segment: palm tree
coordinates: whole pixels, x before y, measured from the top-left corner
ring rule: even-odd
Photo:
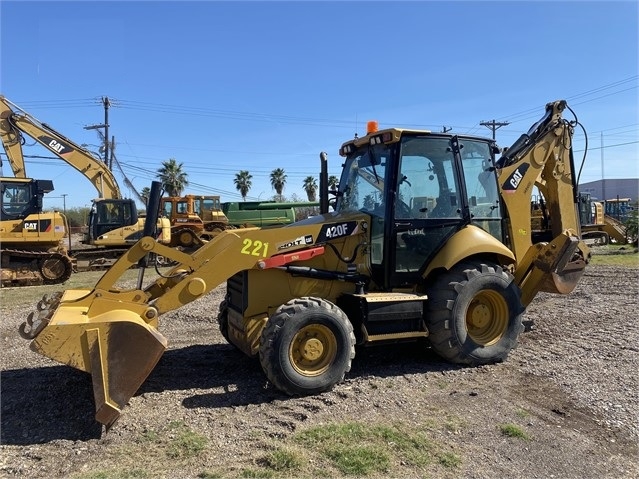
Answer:
[[[277,168],[271,172],[270,176],[270,180],[272,187],[277,193],[279,197],[279,201],[282,201],[282,192],[284,188],[286,182],[287,176],[282,168]]]
[[[309,201],[316,201],[316,195],[318,186],[316,179],[312,176],[307,176],[303,182],[303,187],[307,195]]]
[[[331,175],[328,179],[328,189],[331,190],[337,190],[339,184],[339,180],[337,176]]]
[[[148,206],[148,203],[150,196],[151,191],[149,187],[146,187],[142,188],[140,195],[144,201],[145,206]]]
[[[240,193],[244,202],[246,199],[246,197],[252,185],[252,180],[251,182],[252,176],[248,170],[242,170],[235,175],[234,181],[236,188]]]
[[[158,169],[158,177],[161,181],[164,189],[168,194],[170,196],[180,196],[185,187],[188,185],[187,174],[182,169],[184,163],[178,163],[174,158],[170,158],[169,160],[162,162],[162,168]]]

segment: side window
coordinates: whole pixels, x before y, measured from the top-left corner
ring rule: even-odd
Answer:
[[[132,220],[132,213],[131,208],[132,208],[131,204],[127,203],[123,205],[123,213],[124,225],[130,225]]]
[[[501,223],[501,216],[498,187],[488,144],[484,142],[468,141],[463,141],[462,158],[465,182],[469,206],[473,224],[487,231],[497,239],[502,240]]]
[[[163,215],[168,218],[171,218],[173,206],[171,202],[165,202],[163,208]]]
[[[395,209],[396,218],[460,218],[460,204],[453,168],[453,157],[447,139],[415,138],[406,141],[403,147],[400,162]]]
[[[30,190],[29,185],[12,184],[2,185],[2,206],[5,211],[10,214],[20,214],[29,208]]]

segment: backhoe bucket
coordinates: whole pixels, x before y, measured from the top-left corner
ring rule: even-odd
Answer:
[[[78,369],[91,373],[96,407],[96,420],[110,428],[119,417],[122,409],[152,371],[167,347],[167,339],[137,314],[123,309],[116,309],[117,305],[101,314],[88,318],[87,307],[79,306],[71,300],[87,295],[89,291],[70,290],[65,292],[64,296],[46,297],[38,304],[38,312],[32,313],[21,327],[20,332],[23,337],[34,340],[30,344],[31,349],[45,356]]]

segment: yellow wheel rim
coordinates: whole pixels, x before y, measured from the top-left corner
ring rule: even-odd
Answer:
[[[294,369],[299,373],[305,376],[318,376],[326,372],[336,357],[337,351],[337,342],[335,336],[329,328],[322,325],[314,324],[305,327],[298,331],[294,337],[289,350],[289,355],[290,361]]]
[[[179,240],[181,245],[188,246],[193,242],[193,236],[191,232],[185,232],[187,231],[180,233]]]
[[[503,296],[498,292],[491,290],[485,290],[480,292],[474,297],[469,306],[466,315],[466,325],[468,334],[473,341],[482,346],[489,346],[499,341],[507,331],[509,320],[509,308]]]

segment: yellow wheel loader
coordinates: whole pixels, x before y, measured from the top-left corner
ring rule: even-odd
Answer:
[[[565,100],[547,104],[544,116],[501,155],[493,140],[471,136],[392,128],[378,130],[372,121],[365,136],[345,142],[340,149],[344,162],[339,187],[329,213],[327,158],[321,154],[320,215],[280,228],[244,228],[224,231],[190,255],[159,243],[151,236],[156,219],[149,215],[145,236],[111,267],[91,290],[70,290],[45,297],[19,330],[36,352],[91,374],[96,402],[96,419],[109,429],[160,358],[169,343],[160,331],[160,316],[204,296],[225,281],[227,293],[217,315],[222,336],[246,355],[258,357],[268,381],[291,396],[326,392],[343,379],[355,356],[355,346],[420,340],[449,361],[475,366],[504,360],[517,343],[525,308],[539,291],[567,294],[574,289],[590,258],[589,249],[580,239],[572,139],[577,120],[564,120]],[[132,265],[142,261],[151,253],[176,261],[176,266],[144,285],[144,269],[140,269],[137,287],[127,290],[115,287],[119,277]],[[532,231],[530,207],[532,191],[544,196],[550,218],[549,229]],[[149,212],[158,211],[159,186],[154,182]]]

